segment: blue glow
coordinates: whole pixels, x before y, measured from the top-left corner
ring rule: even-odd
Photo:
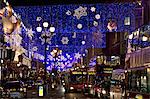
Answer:
[[[134,30],[135,28],[135,18],[134,11],[135,5],[130,3],[124,3],[122,4],[114,3],[111,4],[94,4],[70,5],[61,5],[41,6],[29,6],[21,7],[19,6],[14,8],[15,12],[20,14],[21,18],[26,27],[31,27],[35,31],[34,36],[32,41],[29,40],[25,34],[25,30],[24,29],[22,33],[23,39],[24,41],[22,45],[26,48],[24,49],[29,49],[28,45],[30,44],[32,49],[32,46],[37,46],[38,48],[37,54],[38,53],[44,55],[44,47],[41,43],[41,41],[39,38],[41,34],[41,33],[36,32],[36,28],[39,24],[43,25],[41,24],[45,21],[48,21],[50,25],[51,24],[56,28],[55,33],[55,34],[57,34],[52,37],[51,43],[49,46],[49,51],[47,51],[48,56],[52,50],[57,46],[58,48],[62,50],[62,55],[60,55],[64,57],[58,60],[64,62],[71,58],[72,58],[72,62],[77,61],[74,57],[74,53],[78,53],[78,51],[82,55],[86,49],[91,48],[92,44],[96,48],[105,48],[106,46],[106,32],[108,32],[107,25],[110,19],[111,20],[115,20],[117,23],[117,28],[116,32],[124,32],[122,31],[130,32]],[[80,7],[78,6],[87,7],[87,16],[82,16],[79,20],[75,17],[73,16],[75,8],[76,9]],[[126,26],[124,25],[124,21],[125,17],[130,17],[131,19],[131,24],[130,26]],[[68,37],[69,41],[68,40],[68,44],[62,44],[61,39],[62,41],[62,37]],[[96,8],[96,12],[93,13],[90,9],[90,8],[94,6]],[[51,65],[49,64],[54,65],[53,63],[54,59],[53,60],[51,56],[48,66]],[[95,19],[95,14],[100,14],[100,19]],[[82,29],[78,29],[77,26],[78,23],[82,24]],[[94,20],[98,22],[98,26],[94,26],[93,24]],[[41,17],[42,19],[41,21],[37,22],[37,17]],[[71,15],[67,15],[66,13],[69,9],[70,13],[71,11]],[[82,45],[82,41],[86,41],[85,45]],[[98,39],[97,37],[94,33],[98,33]],[[69,54],[69,56],[66,56],[65,52]],[[76,36],[73,34],[76,33]]]

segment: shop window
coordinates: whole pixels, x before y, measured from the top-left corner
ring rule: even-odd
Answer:
[[[124,24],[125,25],[130,25],[130,17],[125,17]]]
[[[131,71],[131,73],[129,73],[129,90],[132,91],[140,92],[147,93],[148,91],[148,86],[147,88],[148,84],[147,80],[148,81],[146,74],[147,75],[145,70],[138,70],[134,71]]]

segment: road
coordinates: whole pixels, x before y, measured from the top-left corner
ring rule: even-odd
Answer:
[[[38,91],[36,90],[31,90],[27,91],[27,99],[95,99],[97,98],[93,98],[86,95],[85,94],[84,96],[82,92],[78,92],[74,93],[73,92],[69,93],[64,93],[64,88],[61,86],[60,86],[57,88],[49,91],[49,93],[44,97],[39,97],[38,95]]]

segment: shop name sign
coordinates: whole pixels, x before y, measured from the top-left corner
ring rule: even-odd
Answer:
[[[103,73],[112,73],[113,72],[113,68],[103,68]]]

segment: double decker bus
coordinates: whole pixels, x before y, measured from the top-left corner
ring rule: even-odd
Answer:
[[[83,69],[81,68],[77,70],[71,70],[69,71],[67,76],[66,77],[65,82],[64,80],[65,84],[64,85],[66,92],[70,92],[73,91],[71,92],[78,91],[83,91],[84,87],[87,82],[87,73],[86,69]]]

